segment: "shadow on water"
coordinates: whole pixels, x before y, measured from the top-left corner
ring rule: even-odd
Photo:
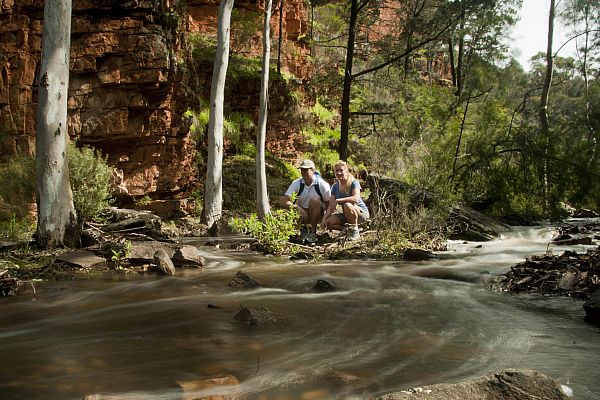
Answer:
[[[104,279],[42,283],[35,302],[25,296],[0,300],[2,311],[0,315],[0,399],[48,398],[57,399],[80,399],[84,394],[97,393],[121,399],[182,399],[181,383],[218,375],[233,375],[242,383],[236,389],[248,399],[359,398],[418,385],[456,381],[509,368],[530,368],[539,370],[574,388],[576,399],[600,399],[600,385],[597,378],[600,330],[584,322],[581,303],[572,300],[500,294],[487,291],[480,282],[483,275],[501,273],[526,256],[546,251],[549,229],[525,230],[486,244],[453,242],[440,261],[412,263],[374,261],[298,262],[199,246],[199,253],[208,260],[203,271],[189,270],[172,277],[140,276],[124,279]],[[267,306],[278,320],[263,326],[248,326],[233,319],[241,304],[246,307]],[[259,289],[244,290],[226,285],[239,269],[251,275],[263,285]],[[336,292],[317,293],[311,289],[319,278],[336,286]]]

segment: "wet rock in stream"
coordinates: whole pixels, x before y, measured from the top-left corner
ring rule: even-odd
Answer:
[[[255,288],[261,286],[261,284],[253,278],[247,274],[239,270],[229,283],[228,285],[232,287]]]
[[[335,291],[336,289],[332,284],[325,280],[319,279],[313,287],[313,289],[317,292],[326,292]]]
[[[163,249],[158,249],[154,254],[153,259],[154,263],[157,267],[158,274],[163,275],[175,275],[175,267],[172,261],[167,252]]]
[[[235,400],[240,398],[237,393],[241,389],[239,388],[240,382],[234,375],[220,375],[204,379],[189,380],[177,382],[183,391],[183,398],[187,400]]]
[[[262,325],[278,321],[269,309],[265,307],[260,306],[254,307],[245,307],[240,304],[240,311],[233,317],[238,321],[245,323],[249,325]]]

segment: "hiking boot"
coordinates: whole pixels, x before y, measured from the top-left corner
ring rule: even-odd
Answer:
[[[306,241],[307,233],[308,235],[309,231],[307,227],[303,225],[300,230],[299,236],[298,236],[300,241],[302,242]]]
[[[305,241],[309,243],[315,243],[318,239],[317,234],[314,232],[310,231],[306,234],[305,239]]]
[[[347,236],[347,240],[352,241],[356,241],[360,239],[360,235],[358,227],[350,227],[348,230]]]

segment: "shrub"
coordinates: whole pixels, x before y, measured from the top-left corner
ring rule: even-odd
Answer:
[[[260,221],[256,214],[252,214],[249,218],[233,218],[230,223],[239,232],[250,235],[256,239],[266,252],[278,255],[284,254],[290,250],[288,239],[297,232],[297,227],[299,215],[295,209],[289,210],[279,209],[266,216],[264,221]]]
[[[23,241],[31,238],[34,231],[34,225],[30,222],[28,218],[22,217],[18,217],[13,213],[8,219],[4,220],[0,220],[0,238],[11,240]]]
[[[75,208],[79,222],[90,221],[99,217],[101,211],[112,203],[110,184],[112,173],[112,169],[108,165],[105,158],[98,152],[89,147],[76,148],[74,145],[70,144],[68,150],[68,160],[73,198]]]
[[[77,148],[70,143],[68,150],[68,160],[74,205],[78,218],[81,222],[95,219],[103,208],[107,207],[111,202],[110,183],[112,172],[105,159],[90,147]],[[22,219],[29,213],[28,205],[35,201],[35,190],[36,180],[35,159],[31,157],[18,156],[0,168],[0,220],[9,221]]]
[[[237,155],[225,157],[223,165],[223,207],[228,210],[235,212],[246,213],[251,213],[256,211],[256,161],[254,155]],[[271,205],[278,205],[280,198],[293,180],[298,177],[299,172],[289,164],[277,159],[268,153],[266,156],[267,171],[267,180],[268,192]]]
[[[20,219],[27,215],[29,210],[28,205],[35,203],[35,161],[34,157],[18,156],[0,167],[0,219],[5,220],[9,220],[13,218]]]

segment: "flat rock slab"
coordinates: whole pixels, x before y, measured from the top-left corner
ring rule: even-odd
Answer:
[[[90,251],[84,250],[74,250],[62,254],[57,257],[58,260],[84,268],[102,267],[106,267],[106,260]]]

